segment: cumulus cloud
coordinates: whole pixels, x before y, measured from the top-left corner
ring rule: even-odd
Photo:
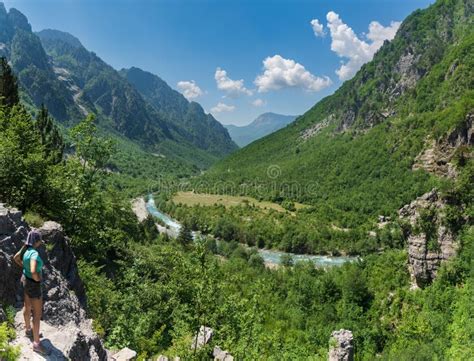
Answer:
[[[203,92],[200,88],[195,82],[196,81],[192,80],[190,81],[181,81],[176,84],[178,88],[188,100],[191,100],[196,98],[202,95],[204,93]]]
[[[381,47],[384,41],[393,39],[401,23],[399,22],[391,22],[390,26],[385,27],[376,21],[372,21],[369,26],[369,31],[366,36],[370,43],[360,39],[349,26],[342,22],[338,14],[332,11],[327,14],[327,25],[332,39],[331,48],[339,57],[349,59],[335,72],[341,80],[346,80],[352,77],[360,68],[363,64],[371,60],[376,51]]]
[[[288,87],[297,87],[302,88],[308,91],[315,92],[319,91],[331,85],[331,81],[327,76],[323,77],[319,77],[315,76],[305,69],[305,67],[291,59],[286,59],[277,54],[272,57],[267,57],[263,62],[264,68],[264,72],[256,78],[254,82],[259,92],[266,92],[272,90],[276,90]]]
[[[241,95],[252,95],[252,91],[251,91],[244,86],[244,79],[237,80],[233,80],[229,78],[226,71],[218,67],[215,73],[215,78],[218,89],[223,91],[227,93],[231,97],[237,97]]]
[[[252,100],[252,105],[256,107],[261,107],[266,105],[266,101],[263,100],[259,98],[258,98],[253,101]]]
[[[325,34],[323,26],[319,21],[318,19],[312,19],[310,23],[314,32],[314,35],[317,37],[321,37],[325,36]]]
[[[211,109],[211,113],[212,113],[231,112],[235,110],[235,107],[236,106],[224,104],[226,103],[219,102],[217,105],[212,108]]]

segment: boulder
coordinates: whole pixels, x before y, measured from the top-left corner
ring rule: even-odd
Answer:
[[[329,351],[328,360],[331,361],[354,361],[354,354],[353,335],[351,331],[342,329],[341,330],[332,332],[331,339],[331,346]]]
[[[205,326],[201,326],[198,333],[194,339],[192,344],[191,347],[193,349],[198,349],[204,346],[209,343],[212,337],[214,332],[213,329]]]
[[[234,359],[232,355],[227,351],[223,350],[218,346],[215,346],[213,350],[213,356],[215,361],[233,361]]]
[[[444,213],[447,201],[441,198],[437,190],[435,189],[418,198],[409,204],[399,210],[400,219],[407,221],[410,226],[407,236],[408,244],[408,250],[409,270],[412,280],[412,288],[424,287],[432,282],[436,276],[438,270],[442,262],[449,260],[457,254],[458,244],[452,231],[447,228],[445,224]],[[426,214],[430,214],[431,219],[428,220],[433,229],[432,234],[427,234],[420,229],[420,223],[423,217],[427,217]]]
[[[137,353],[137,352],[126,347],[124,348],[112,356],[112,360],[119,361],[131,361],[136,359]]]

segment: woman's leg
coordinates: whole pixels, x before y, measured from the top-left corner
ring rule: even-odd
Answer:
[[[31,312],[32,307],[31,300],[25,291],[24,296],[24,312],[23,312],[25,324],[25,329],[27,330],[31,330]]]
[[[32,304],[33,312],[33,333],[34,343],[39,344],[40,341],[39,336],[40,322],[42,315],[42,310],[43,302],[41,297],[39,298],[32,298],[30,299]]]

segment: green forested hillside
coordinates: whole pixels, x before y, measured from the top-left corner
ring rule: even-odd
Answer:
[[[473,7],[470,1],[442,0],[422,11],[416,11],[404,21],[394,39],[384,44],[372,61],[364,65],[354,78],[346,82],[332,95],[324,99],[289,126],[242,149],[217,164],[194,186],[205,191],[219,192],[219,188],[212,185],[225,183],[227,191],[237,194],[247,194],[277,201],[299,201],[313,206],[311,216],[324,226],[331,223],[344,228],[355,228],[375,221],[378,215],[392,215],[404,204],[434,187],[449,187],[450,178],[436,176],[420,167],[413,167],[418,156],[436,140],[439,148],[455,135],[465,132],[472,126],[470,116],[474,111],[474,46]],[[441,162],[453,164],[462,173],[463,159],[471,150],[472,138],[466,144]]]

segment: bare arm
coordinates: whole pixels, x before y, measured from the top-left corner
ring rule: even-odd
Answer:
[[[33,280],[40,282],[41,281],[41,277],[39,273],[37,272],[36,271],[37,263],[36,259],[31,259],[30,262],[30,270]]]
[[[14,261],[19,267],[23,267],[23,264],[22,257],[26,248],[27,247],[23,246],[22,247],[14,256]]]

